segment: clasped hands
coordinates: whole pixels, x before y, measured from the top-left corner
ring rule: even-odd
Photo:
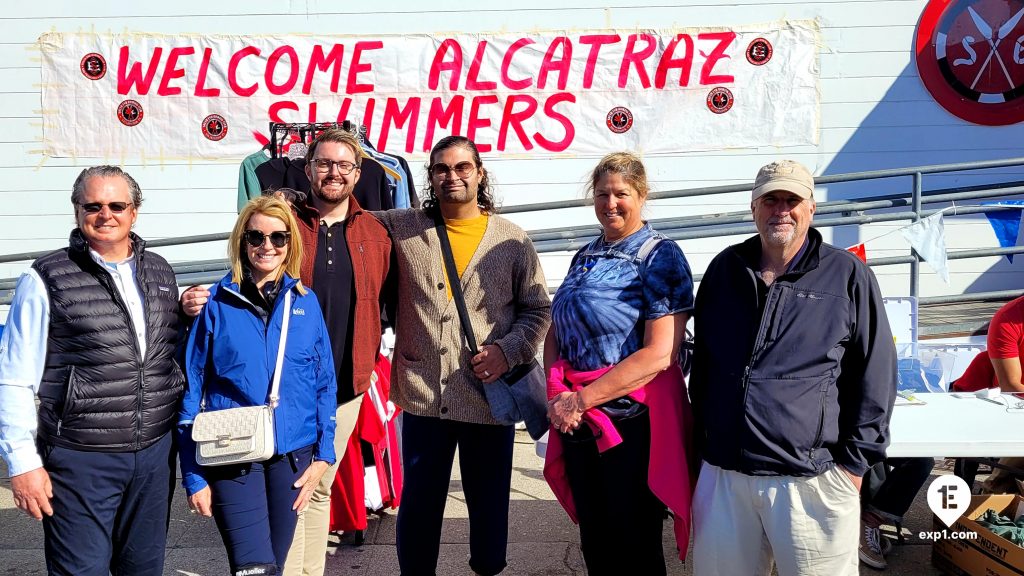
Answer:
[[[572,392],[566,391],[557,395],[548,402],[548,417],[554,427],[561,432],[571,434],[573,430],[578,429],[582,421],[582,417],[586,410],[585,405],[579,391]]]

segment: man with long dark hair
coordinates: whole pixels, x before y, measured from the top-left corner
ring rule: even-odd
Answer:
[[[492,416],[481,387],[491,385],[510,368],[533,359],[550,323],[550,301],[537,253],[523,230],[495,214],[489,177],[474,143],[463,136],[446,136],[431,151],[428,169],[429,183],[423,208],[374,213],[391,233],[394,249],[392,260],[398,271],[397,340],[393,364],[391,398],[404,409],[402,438],[405,480],[397,527],[397,548],[402,575],[435,574],[444,509],[455,451],[459,448],[462,480],[470,522],[470,566],[475,573],[488,576],[500,573],[505,568],[514,427],[499,424]],[[482,345],[477,351],[463,345],[462,330],[443,261],[437,229],[439,219],[444,223],[474,332]]]

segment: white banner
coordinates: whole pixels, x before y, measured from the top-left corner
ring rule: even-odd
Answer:
[[[815,144],[818,132],[817,25],[812,21],[789,21],[755,26],[657,31],[598,31],[507,33],[479,35],[263,36],[48,33],[41,37],[45,155],[62,157],[240,158],[252,152],[268,134],[268,122],[331,122],[349,120],[367,126],[369,142],[381,151],[419,156],[446,134],[462,134],[476,141],[482,153],[540,156],[555,154],[598,155],[625,148],[648,154],[745,147]]]

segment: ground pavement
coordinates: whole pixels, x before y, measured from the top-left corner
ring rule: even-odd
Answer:
[[[507,576],[586,575],[578,544],[578,532],[556,501],[541,475],[542,460],[535,455],[533,442],[521,430],[516,437],[510,516],[510,527]],[[173,504],[164,576],[220,576],[228,573],[226,556],[213,521],[188,514],[182,490],[178,490]],[[380,517],[371,516],[363,545],[354,546],[352,535],[332,536],[326,574],[353,576],[395,575],[399,573],[395,551],[395,510]],[[6,467],[0,462],[0,553],[0,575],[18,575],[45,574],[41,525],[14,508]],[[456,462],[450,487],[437,574],[447,576],[473,575],[468,568],[468,519]],[[940,573],[930,564],[930,544],[917,539],[916,534],[931,527],[931,518],[922,491],[906,519],[907,544],[895,547],[888,558],[889,568],[884,574],[903,575],[931,575]],[[670,525],[665,523],[665,552],[671,576],[692,574],[691,563],[681,563],[676,556]],[[883,574],[861,565],[861,574]],[[934,474],[950,473],[939,465]]]

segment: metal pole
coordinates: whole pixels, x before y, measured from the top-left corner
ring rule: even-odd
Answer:
[[[919,221],[922,207],[922,187],[923,177],[921,172],[917,172],[913,174],[913,185],[912,202],[913,222]],[[917,298],[919,291],[919,276],[920,258],[918,253],[912,247],[911,252],[913,259],[910,266],[910,296]]]

